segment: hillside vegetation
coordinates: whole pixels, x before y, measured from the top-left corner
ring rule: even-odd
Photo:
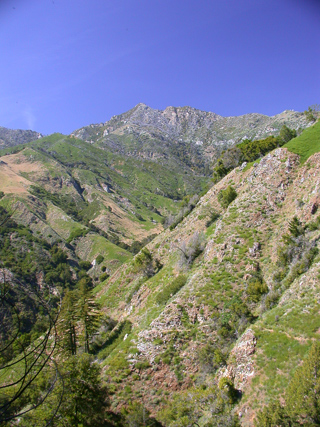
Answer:
[[[208,178],[194,151],[188,151],[189,158],[170,155],[170,162],[160,155],[157,161],[145,157],[145,144],[137,155],[138,140],[133,140],[128,128],[143,123],[149,132],[145,141],[150,144],[150,132],[170,131],[172,136],[179,128],[185,137],[194,137],[195,125],[188,128],[172,118],[195,113],[187,109],[165,110],[155,131],[153,119],[159,115],[141,106],[113,119],[106,125],[92,125],[68,137],[56,134],[19,147],[1,157],[0,172],[4,177],[0,202],[5,220],[0,222],[2,273],[0,296],[6,295],[9,283],[29,283],[36,289],[48,289],[46,297],[57,317],[54,356],[68,390],[61,399],[63,386],[59,379],[54,382],[54,364],[50,362],[28,391],[8,408],[7,418],[32,404],[35,408],[24,417],[25,426],[43,425],[53,419],[53,425],[94,425],[236,426],[318,425],[320,414],[316,396],[319,388],[318,375],[311,376],[319,367],[320,215],[320,164],[319,121],[294,138],[294,130],[279,125],[278,135],[263,135],[254,141],[247,139],[219,154],[221,162],[214,166],[229,169],[216,176],[214,185],[199,197],[189,195],[200,192]],[[48,329],[48,313],[30,300],[21,298],[22,329],[18,337],[19,345],[10,344],[0,367],[14,360],[18,367],[14,372],[4,368],[2,377],[4,382],[13,381],[23,369],[19,359],[19,348],[34,349]],[[5,391],[0,397],[0,404],[10,402],[11,394]],[[201,124],[220,118],[201,114]],[[45,390],[50,390],[48,401],[41,402]],[[2,340],[11,341],[9,327]],[[172,164],[180,165],[180,169],[172,170]],[[13,385],[10,393],[18,393]],[[285,142],[284,132],[291,141]]]
[[[124,342],[122,337],[113,344],[111,353],[105,352],[97,355],[105,367],[108,379],[117,389],[112,405],[116,410],[130,399],[141,399],[150,411],[165,425],[189,425],[191,419],[201,425],[230,425],[240,416],[241,425],[253,425],[253,419],[264,405],[281,395],[289,384],[297,366],[307,355],[313,341],[319,338],[320,318],[318,314],[318,302],[320,263],[318,252],[320,225],[317,212],[320,199],[318,177],[320,154],[312,155],[302,166],[297,155],[291,153],[285,148],[277,148],[255,165],[243,172],[237,167],[203,196],[193,211],[177,226],[160,234],[147,246],[152,259],[158,261],[163,267],[150,278],[137,268],[135,260],[123,266],[103,285],[97,289],[99,299],[107,312],[120,321],[129,320],[132,325]],[[219,195],[230,186],[237,195],[223,205]],[[200,409],[195,402],[200,399],[203,403]],[[214,222],[209,221],[215,211]]]
[[[300,160],[303,164],[311,155],[320,151],[320,122],[317,122],[315,125],[307,129],[298,137],[293,139],[285,145],[288,150],[299,155],[300,156]]]

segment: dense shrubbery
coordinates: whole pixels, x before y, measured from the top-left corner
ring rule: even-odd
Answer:
[[[156,298],[156,302],[159,304],[164,304],[182,288],[185,284],[187,279],[185,275],[179,275],[159,293],[157,294]]]
[[[101,369],[87,353],[77,357],[73,356],[63,361],[59,361],[59,379],[46,400],[38,408],[26,415],[23,419],[23,426],[41,427],[49,424],[55,427],[62,427],[81,426],[86,427],[105,426],[109,426],[107,410],[109,404],[107,387],[100,380]],[[41,374],[34,385],[34,387],[30,387],[29,392],[28,401],[35,405],[42,399],[41,393],[49,387],[52,387],[52,376]]]
[[[166,426],[176,426],[178,427],[199,425],[199,420],[205,418],[207,426],[232,427],[240,427],[239,418],[231,412],[238,397],[231,380],[223,379],[219,387],[205,388],[191,388],[182,393],[178,393],[170,397],[163,409],[158,412],[158,419]]]
[[[262,140],[246,140],[239,144],[224,151],[216,163],[213,173],[213,178],[215,182],[217,182],[233,169],[245,162],[252,162],[262,157],[274,149],[283,145],[296,136],[296,131],[290,129],[285,125],[281,128],[279,137],[270,136]]]
[[[278,402],[274,402],[265,407],[258,415],[255,424],[258,427],[288,426],[300,425],[313,426],[320,425],[320,343],[314,342],[309,353],[302,365],[298,367],[286,391],[284,398],[285,404]]]
[[[0,211],[0,254],[0,267],[4,267],[5,274],[14,282],[27,285],[34,293],[41,292],[41,298],[45,301],[50,301],[51,315],[55,317],[55,310],[58,310],[60,299],[67,289],[74,289],[77,285],[76,273],[81,282],[85,282],[91,288],[92,282],[86,271],[91,265],[87,263],[79,263],[80,271],[75,265],[73,272],[66,253],[57,245],[51,245],[47,242],[34,236],[28,228],[17,224],[13,221],[5,210],[1,206]],[[33,340],[48,328],[48,319],[46,314],[33,304],[32,299],[28,298],[23,294],[16,291],[14,286],[8,286],[8,295],[19,309],[20,321],[20,333],[25,335],[26,339]],[[7,353],[6,357],[12,358],[16,355]],[[2,339],[7,340],[7,336],[2,335]],[[17,348],[18,353],[22,350]]]
[[[221,349],[217,342],[213,342],[209,341],[204,346],[199,349],[197,354],[200,366],[203,371],[207,372],[211,372],[217,369],[226,364],[227,354],[226,350]]]
[[[55,193],[51,193],[44,189],[44,188],[33,185],[30,188],[30,192],[40,199],[44,200],[48,200],[58,207],[65,211],[68,215],[72,216],[75,220],[80,221],[84,221],[83,212],[83,207],[87,206],[87,202],[83,200],[79,201],[77,205],[73,198],[67,195],[62,195]]]
[[[221,205],[223,208],[227,208],[237,196],[237,193],[233,187],[229,185],[225,190],[221,190],[218,194],[218,200]]]
[[[225,303],[221,315],[220,313],[218,328],[218,335],[224,339],[233,338],[238,338],[244,331],[250,322],[251,323],[254,319],[254,317],[250,311],[246,303],[238,296],[235,296]]]

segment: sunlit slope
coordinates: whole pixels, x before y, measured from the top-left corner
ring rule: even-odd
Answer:
[[[106,370],[109,379],[120,392],[126,386],[126,399],[131,396],[141,398],[153,413],[157,413],[160,407],[169,408],[173,398],[189,406],[187,395],[197,394],[206,402],[206,389],[215,390],[220,379],[227,375],[243,396],[237,405],[242,414],[247,409],[242,425],[251,425],[255,412],[268,401],[272,393],[276,395],[283,392],[297,365],[319,333],[320,323],[317,305],[319,257],[317,253],[320,232],[317,224],[303,233],[305,251],[303,256],[283,265],[279,254],[284,247],[283,235],[289,233],[289,225],[295,215],[305,227],[317,218],[316,204],[320,201],[319,177],[320,155],[315,153],[302,167],[297,155],[284,148],[279,148],[270,153],[254,166],[247,170],[235,169],[203,196],[193,211],[172,230],[166,229],[147,246],[154,260],[158,259],[164,266],[148,279],[135,260],[123,265],[114,275],[97,289],[97,295],[104,307],[105,311],[121,321],[125,331],[116,335],[111,347],[107,344],[98,355]],[[181,253],[194,245],[196,235],[200,236],[205,245],[188,266],[181,264]],[[238,195],[227,207],[222,207],[219,201],[220,190],[226,190],[230,184]],[[158,416],[166,425],[170,425],[171,410]],[[207,410],[204,403],[202,417],[208,417]],[[121,392],[117,397],[116,406],[122,402]],[[221,353],[216,363],[211,361]]]
[[[304,163],[311,155],[315,153],[320,152],[320,120],[317,123],[310,127],[304,130],[302,134],[296,138],[295,138],[288,142],[285,146],[288,150],[299,155],[302,163]]]

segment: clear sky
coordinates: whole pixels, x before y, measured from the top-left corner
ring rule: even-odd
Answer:
[[[303,111],[311,104],[320,103],[320,0],[0,0],[0,126],[36,130],[45,134],[56,132],[69,133],[85,125],[107,121],[112,116],[126,111],[141,101],[155,109],[163,109],[167,106],[190,106],[225,116],[246,114],[252,112],[274,115],[288,109]]]

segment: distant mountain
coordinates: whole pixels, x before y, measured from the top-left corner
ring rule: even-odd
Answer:
[[[10,147],[30,142],[37,139],[42,137],[42,134],[31,130],[13,130],[0,126],[0,149],[3,148]]]
[[[90,125],[75,131],[71,134],[89,143],[98,145],[113,152],[118,152],[129,156],[152,159],[161,162],[167,162],[170,157],[180,154],[193,166],[203,170],[209,164],[226,148],[241,142],[245,139],[259,139],[273,135],[278,135],[283,124],[292,129],[304,129],[308,124],[305,114],[293,111],[287,111],[271,117],[259,114],[248,114],[236,117],[223,117],[211,112],[207,112],[188,107],[168,107],[162,111],[151,108],[141,103],[126,113],[113,117],[105,123]]]

